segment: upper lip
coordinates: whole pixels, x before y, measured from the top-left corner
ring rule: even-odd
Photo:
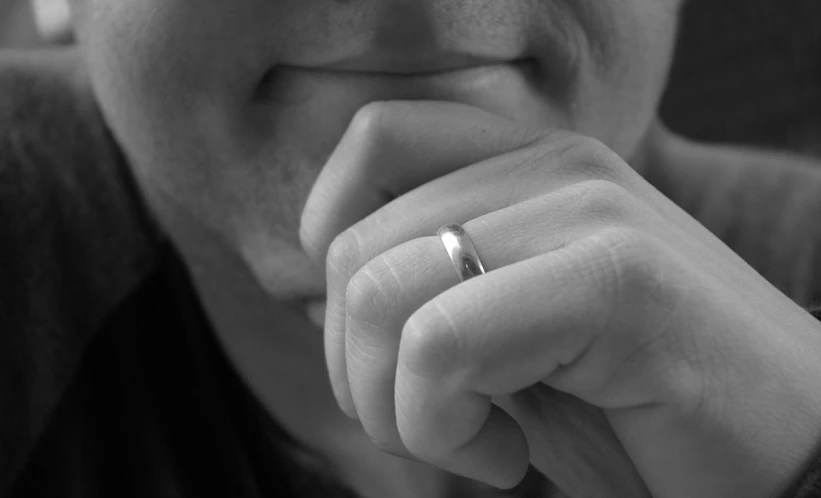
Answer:
[[[397,53],[393,52],[377,52],[363,54],[336,60],[313,67],[317,69],[352,72],[383,73],[387,74],[408,75],[430,74],[465,69],[473,67],[512,63],[518,61],[519,57],[495,57],[456,52]]]

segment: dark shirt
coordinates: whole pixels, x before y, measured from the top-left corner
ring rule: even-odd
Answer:
[[[262,408],[228,363],[215,339],[181,258],[149,219],[127,165],[93,101],[57,75],[21,60],[0,62],[0,497],[181,497],[222,496],[252,498],[298,496],[347,497],[354,494],[338,479],[331,464],[293,439]],[[511,496],[544,496],[545,481],[533,470]],[[811,491],[791,490],[789,496],[813,496],[819,465],[811,461],[802,479],[795,482]]]

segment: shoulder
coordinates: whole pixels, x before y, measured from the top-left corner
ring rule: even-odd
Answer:
[[[802,305],[821,299],[821,172],[821,160],[788,152],[749,147],[702,144],[675,138],[664,172],[653,178],[661,190],[721,239],[774,285]]]
[[[61,197],[76,197],[83,194],[85,183],[73,181],[82,177],[104,177],[108,168],[95,167],[99,161],[114,162],[118,160],[116,150],[88,92],[84,91],[76,59],[70,53],[0,52],[0,173],[5,177],[1,199],[9,208],[26,202],[30,208],[47,206],[30,205],[36,199],[42,199],[44,195],[55,194]],[[36,211],[31,215],[41,214]]]
[[[143,276],[150,264],[156,237],[130,179],[126,163],[95,103],[77,55],[68,50],[56,52],[0,52],[0,263],[0,295],[20,309],[54,307],[36,311],[52,314],[66,307],[65,298],[82,299],[90,316],[114,304]]]

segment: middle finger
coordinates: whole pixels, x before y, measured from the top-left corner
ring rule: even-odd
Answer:
[[[556,132],[553,140],[488,159],[435,179],[394,200],[352,226],[335,239],[328,256],[327,273],[327,307],[325,321],[326,354],[335,394],[344,410],[351,416],[358,416],[343,383],[345,372],[340,361],[344,346],[346,290],[355,274],[369,261],[391,248],[414,238],[434,233],[437,228],[447,223],[463,223],[484,214],[508,207],[575,183],[593,178],[612,185],[630,184],[629,173],[603,166],[588,156],[601,149],[587,147],[586,139],[562,132]]]
[[[347,287],[345,303],[345,358],[350,394],[364,429],[379,447],[394,454],[407,455],[396,427],[394,396],[394,383],[401,332],[405,323],[414,312],[441,293],[459,283],[455,268],[438,237],[430,236],[411,240],[386,251],[363,266],[352,278]],[[615,184],[599,180],[578,183],[506,208],[482,215],[464,224],[488,271],[558,249],[588,235],[605,225],[616,226],[631,218],[632,204],[625,201],[625,192]],[[431,226],[429,233],[434,233],[437,227]]]

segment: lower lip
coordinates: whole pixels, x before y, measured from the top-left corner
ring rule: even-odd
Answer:
[[[341,82],[357,82],[362,84],[381,85],[388,85],[395,88],[404,88],[408,90],[424,87],[428,89],[461,87],[479,84],[486,80],[500,77],[507,73],[535,72],[537,66],[533,60],[522,60],[513,62],[469,67],[450,70],[420,73],[401,73],[331,70],[319,68],[307,68],[291,66],[280,66],[277,71],[286,72],[300,72],[312,74],[314,77]]]
[[[417,82],[430,81],[456,81],[466,78],[474,78],[480,75],[509,68],[522,70],[535,68],[535,61],[530,59],[465,67],[446,70],[421,72],[395,72],[363,71],[329,70],[318,68],[306,70],[321,72],[331,75],[375,78],[379,78],[389,81]]]

